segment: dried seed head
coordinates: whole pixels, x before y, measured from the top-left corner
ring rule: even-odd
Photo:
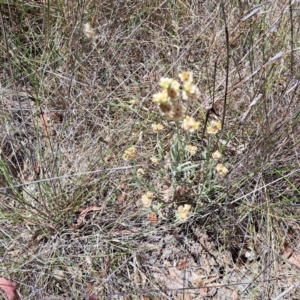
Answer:
[[[166,115],[170,114],[171,110],[172,112],[172,107],[171,103],[167,102],[159,104],[159,108],[162,114]]]
[[[180,104],[175,104],[170,113],[170,118],[172,118],[174,120],[181,120],[183,117],[183,106]]]
[[[174,100],[175,99],[179,96],[180,85],[178,81],[174,80],[173,80],[167,90],[168,92],[168,96],[172,99]]]

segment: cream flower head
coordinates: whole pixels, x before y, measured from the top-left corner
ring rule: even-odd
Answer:
[[[165,103],[167,102],[169,97],[168,94],[167,90],[162,90],[164,91],[153,94],[153,102],[159,104]]]
[[[154,157],[152,157],[150,158],[153,164],[158,164],[159,161],[158,158]]]
[[[154,132],[157,133],[161,132],[164,128],[165,127],[161,124],[157,123],[154,123],[151,125]]]
[[[133,146],[129,148],[124,152],[123,157],[123,159],[126,160],[126,161],[134,158],[136,153],[136,148]]]
[[[172,84],[174,80],[171,78],[162,77],[160,80],[159,85],[161,87],[165,89],[168,89]]]
[[[213,153],[212,154],[212,158],[216,160],[221,159],[222,158],[222,154],[217,150]]]
[[[192,82],[193,80],[193,72],[189,72],[185,71],[181,73],[178,76],[183,83]]]
[[[222,164],[217,164],[216,169],[219,174],[223,176],[224,176],[228,173],[228,169]]]
[[[178,104],[175,104],[172,108],[171,113],[170,111],[169,117],[174,120],[181,120],[183,117],[183,107],[182,105],[177,103]]]
[[[188,82],[184,84],[184,89],[182,93],[182,96],[183,100],[193,100],[200,96],[200,92],[196,85],[192,84],[189,82]]]
[[[83,31],[87,38],[91,39],[94,45],[96,44],[96,41],[94,31],[90,24],[91,23],[85,23],[83,26]]]
[[[142,196],[142,202],[144,206],[145,207],[149,207],[151,206],[153,197],[153,193],[149,191],[147,193]]]
[[[167,115],[168,116],[171,112],[173,107],[171,103],[167,102],[163,103],[160,103],[159,105],[159,109],[163,115]]]
[[[179,95],[180,84],[176,81],[174,81],[171,86],[167,89],[168,95],[172,100],[176,99]]]
[[[221,128],[221,126],[222,126],[220,121],[217,121],[213,120],[207,128],[207,132],[210,134],[217,134]]]
[[[178,97],[179,93],[180,86],[179,82],[173,79],[169,78],[161,78],[159,84],[159,86],[163,88],[164,89],[163,92],[164,93],[166,92],[168,96],[169,97],[174,100],[175,99]]]
[[[187,151],[192,155],[196,154],[197,150],[198,150],[196,146],[188,145],[187,146]]]
[[[199,129],[200,122],[196,122],[193,117],[185,116],[187,117],[183,120],[182,127],[185,131],[188,131],[192,133]]]
[[[185,204],[183,207],[182,205],[178,207],[178,216],[181,221],[182,221],[186,220],[190,211],[191,207],[191,205]]]
[[[141,168],[140,167],[137,171],[137,175],[138,177],[142,177],[145,173],[145,171]]]

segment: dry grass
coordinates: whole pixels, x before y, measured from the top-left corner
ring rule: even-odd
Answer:
[[[0,132],[1,154],[0,251],[1,255],[0,276],[16,282],[22,299],[92,299],[92,294],[104,299],[273,299],[299,281],[300,271],[299,208],[300,202],[300,170],[299,33],[299,1],[266,1],[258,4],[254,1],[219,1],[36,1],[5,1],[1,3],[0,84]],[[172,169],[174,144],[184,134],[179,126],[175,137],[176,124],[162,116],[151,98],[159,89],[158,84],[161,77],[176,77],[184,70],[192,71],[201,96],[189,104],[187,114],[201,122],[199,131],[188,137],[190,143],[198,147],[197,155],[189,156],[184,152],[176,158],[189,170]],[[225,177],[218,176],[210,155],[218,149],[223,155],[222,161],[230,171]],[[225,117],[223,130],[213,138],[203,131],[207,120],[221,120]],[[179,205],[191,204],[189,218],[180,222],[176,213]],[[142,206],[141,196],[151,190],[154,196],[150,209]],[[121,157],[131,145],[138,149],[135,158],[128,162]],[[279,299],[300,299],[299,289],[295,287]],[[162,123],[165,127],[158,137],[151,128],[152,123]],[[140,177],[135,173],[142,167],[146,173]],[[158,165],[151,162],[153,155],[159,158]],[[83,32],[87,22],[93,31]],[[83,208],[91,208],[85,216]]]

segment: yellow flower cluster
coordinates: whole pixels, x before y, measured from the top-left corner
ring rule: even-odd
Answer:
[[[150,159],[153,164],[158,164],[159,161],[157,157],[151,157]]]
[[[182,96],[183,100],[193,100],[200,96],[198,95],[200,94],[199,90],[195,84],[193,84],[193,73],[191,72],[181,72],[183,73],[179,74],[179,77],[183,83],[183,89]]]
[[[183,119],[182,128],[186,131],[190,131],[188,132],[192,133],[199,129],[200,122],[196,122],[193,117],[186,116],[184,120]]]
[[[221,126],[222,126],[220,121],[215,121],[215,120],[211,122],[207,129],[207,132],[210,134],[217,134],[221,128]]]
[[[223,176],[224,176],[228,173],[228,169],[222,164],[217,164],[216,169],[219,174]]]
[[[157,133],[161,132],[164,128],[165,127],[161,124],[158,124],[154,123],[153,125],[152,123],[152,128],[155,133]]]
[[[178,207],[178,216],[181,221],[182,221],[186,220],[190,211],[191,207],[191,205],[185,204],[183,207],[182,205]]]
[[[212,154],[212,158],[216,160],[223,158],[222,157],[222,155],[218,150],[213,153]]]
[[[123,159],[127,161],[130,160],[134,158],[136,153],[136,148],[133,146],[129,148],[124,152],[123,157]]]
[[[192,155],[195,155],[197,151],[197,147],[196,146],[188,145],[187,144],[187,148],[186,146],[188,152]]]
[[[142,177],[145,173],[145,171],[141,168],[140,167],[137,171],[137,175],[138,177]]]
[[[153,193],[149,191],[147,193],[142,196],[142,202],[144,207],[150,207],[152,203],[153,197]]]
[[[183,106],[180,104],[179,103],[175,104],[172,108],[171,113],[171,118],[174,120],[181,120],[183,116]]]
[[[194,73],[185,71],[181,73],[178,76],[183,83],[192,83],[193,81],[193,74]]]
[[[163,91],[158,93],[157,93],[153,95],[153,102],[158,104],[162,104],[167,102],[168,100],[168,94],[166,90]]]
[[[83,31],[87,38],[91,39],[94,45],[96,45],[96,41],[94,31],[90,24],[91,23],[87,23],[83,25]]]
[[[163,88],[162,92],[157,93],[153,95],[153,102],[159,104],[165,103],[169,101],[169,99],[174,100],[179,96],[180,85],[179,82],[173,79],[169,78],[161,78],[159,85],[162,89]]]
[[[161,78],[160,83],[159,81],[159,86],[162,87],[169,97],[173,100],[175,100],[179,95],[180,86],[179,82],[173,79],[167,78]]]
[[[176,80],[169,78],[161,78],[159,85],[163,90],[153,95],[153,102],[157,104],[162,114],[168,118],[174,120],[181,120],[183,117],[183,106],[176,101],[179,96],[180,90],[180,83]],[[192,100],[196,98],[199,94],[199,90],[193,83],[193,72],[183,72],[178,75],[183,84],[182,97],[183,100]]]

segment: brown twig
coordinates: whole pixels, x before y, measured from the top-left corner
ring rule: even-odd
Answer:
[[[224,126],[226,112],[227,96],[228,87],[229,71],[229,36],[226,18],[225,10],[224,6],[224,2],[222,0],[222,3],[221,3],[224,21],[225,28],[226,44],[226,74],[225,91],[223,107],[222,124],[222,129],[221,129],[223,132]]]

